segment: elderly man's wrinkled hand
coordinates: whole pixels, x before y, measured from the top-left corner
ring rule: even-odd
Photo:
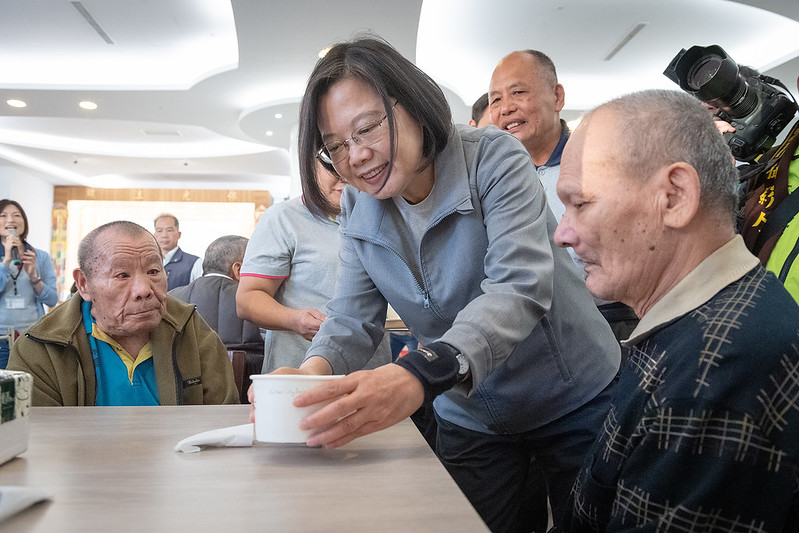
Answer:
[[[373,370],[360,371],[318,387],[297,397],[294,402],[295,406],[302,407],[329,400],[335,401],[302,420],[300,427],[305,430],[317,431],[306,441],[309,446],[339,447],[357,438],[390,427],[415,412],[423,404],[424,392],[421,382],[408,371],[395,364],[388,364]]]

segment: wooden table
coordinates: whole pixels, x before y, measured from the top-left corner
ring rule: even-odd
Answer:
[[[29,450],[0,468],[0,484],[42,487],[54,493],[53,501],[38,504],[0,524],[0,530],[17,532],[118,531],[160,532],[164,531],[389,532],[487,531],[486,527],[409,420],[334,450],[294,445],[257,444],[244,448],[208,448],[192,455],[173,451],[175,443],[198,432],[247,423],[248,405],[225,406],[32,408]]]
[[[385,326],[386,330],[393,332],[409,333],[409,329],[407,327],[401,319],[391,319],[386,321]]]

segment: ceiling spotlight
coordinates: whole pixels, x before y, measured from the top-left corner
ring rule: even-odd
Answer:
[[[273,135],[273,131],[270,130],[265,132],[266,136],[271,136]]]
[[[318,56],[320,58],[324,58],[327,54],[330,51],[331,47],[327,47],[319,51]]]
[[[98,107],[96,103],[89,101],[82,101],[78,104],[82,109],[89,110],[94,110]]]
[[[19,108],[23,108],[27,106],[26,102],[16,99],[9,99],[8,101],[7,99],[7,104],[12,107]]]
[[[278,119],[282,119],[283,118],[283,114],[281,113],[276,113],[274,116],[274,118]]]

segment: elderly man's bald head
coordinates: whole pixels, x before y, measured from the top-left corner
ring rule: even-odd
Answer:
[[[143,227],[131,221],[120,220],[107,223],[96,228],[87,234],[80,242],[78,252],[78,266],[87,278],[90,278],[96,269],[97,262],[103,259],[97,255],[95,247],[98,236],[107,231],[114,231],[126,236],[147,238],[152,239],[158,248],[160,254],[161,252],[157,242],[151,233]]]
[[[628,169],[641,179],[646,179],[657,169],[674,162],[682,161],[688,163],[698,172],[701,188],[701,205],[705,208],[728,214],[733,221],[737,211],[737,189],[739,180],[729,148],[715,126],[712,119],[696,98],[681,92],[668,90],[648,90],[620,97],[603,104],[587,114],[580,125],[585,128],[589,126],[592,116],[601,113],[613,113],[620,126],[614,131],[620,148],[614,153],[622,169]]]
[[[645,91],[613,100],[588,114],[565,145],[556,191],[566,210],[554,234],[555,243],[573,248],[584,264],[587,288],[597,297],[630,305],[640,317],[701,261],[735,236],[736,188],[738,180],[730,152],[707,112],[691,96],[673,91]]]

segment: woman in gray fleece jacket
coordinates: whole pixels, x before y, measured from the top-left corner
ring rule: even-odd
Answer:
[[[298,397],[297,406],[335,398],[333,403],[304,420],[303,428],[321,430],[309,439],[308,445],[338,446],[402,420],[432,400],[437,423],[436,453],[493,531],[523,530],[532,520],[524,503],[533,462],[545,474],[553,509],[565,500],[582,458],[606,413],[609,389],[619,366],[619,345],[596,308],[580,274],[566,251],[552,243],[556,224],[527,151],[514,137],[497,129],[453,126],[447,101],[435,82],[380,39],[367,38],[334,46],[313,71],[302,103],[300,123],[300,164],[306,203],[320,213],[329,208],[315,184],[316,157],[349,183],[342,197],[340,218],[342,245],[336,295],[301,367],[278,372],[350,374],[343,379]],[[387,304],[391,304],[423,347],[381,368],[359,372],[383,336]]]

